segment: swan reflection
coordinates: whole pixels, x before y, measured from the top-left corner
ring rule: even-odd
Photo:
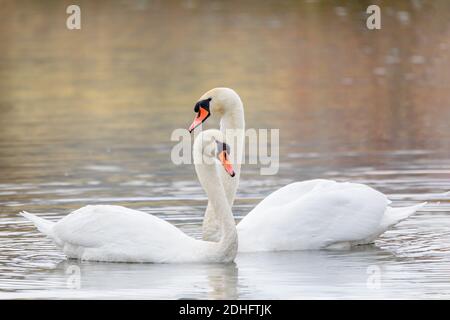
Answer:
[[[365,246],[350,250],[334,251],[311,251],[258,253],[238,254],[236,263],[226,264],[140,264],[85,262],[74,260],[63,260],[53,268],[37,272],[44,283],[59,283],[58,287],[43,293],[47,297],[67,298],[71,297],[100,298],[165,299],[225,299],[282,298],[286,299],[331,297],[350,298],[358,298],[395,295],[394,280],[402,277],[401,266],[409,259],[396,256],[388,251],[372,246]],[[80,273],[80,289],[67,288],[67,282],[70,276],[66,271],[73,266],[78,266]],[[380,288],[375,289],[368,286],[370,266],[375,266],[380,272]]]

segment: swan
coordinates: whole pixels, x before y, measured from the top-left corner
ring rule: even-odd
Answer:
[[[229,203],[230,207],[232,207],[236,193],[240,177],[242,158],[242,151],[244,147],[245,131],[245,125],[243,105],[239,96],[234,90],[227,88],[215,88],[205,93],[198,101],[195,105],[194,110],[197,114],[188,130],[191,132],[199,126],[213,113],[220,116],[220,128],[225,137],[228,133],[227,141],[236,143],[230,145],[235,153],[233,162],[235,173],[234,179],[228,175],[221,172],[219,174],[224,186],[226,197]],[[208,201],[202,226],[203,240],[216,241],[220,238],[220,227],[211,202]]]
[[[207,130],[198,136],[194,142],[193,149],[195,168],[200,182],[207,194],[212,206],[219,217],[221,236],[218,242],[198,240],[190,237],[171,224],[159,218],[147,213],[119,206],[107,205],[89,205],[76,210],[55,223],[26,212],[20,214],[32,222],[36,227],[55,242],[69,258],[97,261],[120,262],[182,263],[193,262],[222,263],[232,262],[236,256],[238,239],[234,218],[224,192],[221,180],[218,175],[218,171],[226,171],[229,176],[234,176],[232,164],[229,160],[228,147],[224,142],[222,133],[218,130]],[[220,168],[219,163],[223,165],[224,169]]]
[[[407,218],[427,203],[422,203],[414,206],[398,208],[388,206],[391,202],[385,195],[363,184],[320,179],[289,183],[266,197],[238,223],[237,228],[239,240],[238,252],[297,250],[332,248],[345,248],[355,245],[372,243],[377,237],[399,222]],[[236,153],[241,153],[244,147],[245,127],[243,104],[238,94],[230,88],[215,88],[202,95],[195,105],[194,110],[196,116],[189,129],[190,133],[212,115],[220,116],[220,129],[225,135],[229,129],[237,136],[236,145],[231,138],[230,148]],[[203,240],[216,241],[221,236],[220,222],[212,204],[208,203],[203,224]],[[221,177],[229,204],[233,205],[240,176],[240,157],[235,164],[236,180],[221,174]]]

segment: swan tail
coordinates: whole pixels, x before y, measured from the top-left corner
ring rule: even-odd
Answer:
[[[413,206],[396,208],[388,207],[387,208],[376,233],[364,240],[352,244],[355,245],[363,245],[370,244],[374,242],[376,238],[386,231],[400,222],[406,219],[423,207],[428,203],[424,202]]]
[[[55,223],[24,211],[19,214],[21,215],[32,222],[36,227],[39,231],[48,236],[53,238],[52,233],[52,227],[53,227]]]
[[[383,218],[381,222],[381,227],[386,229],[385,230],[395,225],[409,217],[428,203],[424,202],[413,206],[396,208],[388,207]]]

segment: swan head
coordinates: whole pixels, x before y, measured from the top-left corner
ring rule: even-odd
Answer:
[[[242,104],[241,100],[239,96],[233,89],[223,87],[219,87],[210,90],[202,95],[196,103],[194,107],[194,112],[197,114],[193,122],[189,128],[189,132],[192,132],[195,128],[199,126],[209,118],[209,116],[214,115],[222,116],[226,113],[231,112],[238,108],[242,108]]]
[[[230,160],[230,148],[228,144],[224,141],[223,135],[221,131],[214,129],[209,129],[211,130],[202,131],[197,137],[194,143],[194,163],[205,163],[209,164],[214,163],[218,161],[222,165],[225,170],[231,177],[235,177],[233,166]]]

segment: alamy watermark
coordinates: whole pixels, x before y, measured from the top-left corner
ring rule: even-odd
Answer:
[[[77,5],[69,5],[66,9],[66,13],[71,15],[67,18],[66,23],[66,25],[67,29],[72,30],[77,30],[81,29],[81,8]]]
[[[369,267],[368,265],[366,272],[368,275],[367,282],[366,280],[366,285],[368,289],[380,289],[381,287],[381,268],[377,265],[370,265]]]
[[[66,282],[66,287],[69,289],[80,289],[81,287],[81,270],[79,266],[77,265],[70,265],[66,268],[65,272],[67,276],[68,275]]]
[[[366,23],[366,25],[369,30],[377,30],[381,29],[381,10],[379,6],[377,5],[369,5],[366,10],[366,13],[371,15],[367,18]]]
[[[279,129],[249,129],[245,130],[239,129],[227,129],[224,133],[224,140],[230,147],[230,157],[232,164],[245,164],[260,165],[260,175],[274,175],[278,173],[279,167]],[[172,148],[171,155],[171,160],[175,165],[186,164],[194,164],[192,152],[192,143],[198,134],[191,135],[188,130],[179,128],[173,131],[170,140],[179,142]]]
[[[81,9],[79,5],[71,4],[66,9],[66,13],[71,15],[66,19],[66,25],[67,29],[72,30],[77,30],[81,29]],[[379,6],[374,4],[368,6],[366,10],[366,14],[370,14],[366,21],[366,25],[369,30],[377,30],[381,29],[381,10]]]

